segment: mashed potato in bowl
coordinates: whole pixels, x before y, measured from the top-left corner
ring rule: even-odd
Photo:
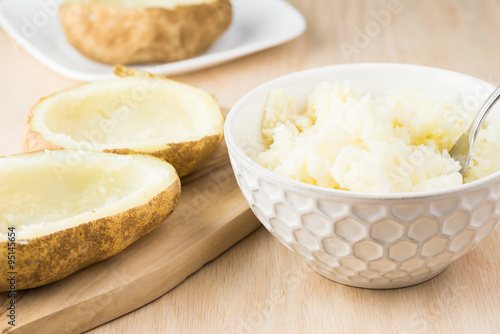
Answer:
[[[310,94],[305,110],[296,110],[293,99],[278,89],[272,91],[266,104],[261,134],[269,148],[253,157],[261,165],[287,178],[319,186],[353,191],[385,193],[435,190],[455,186],[481,178],[500,169],[500,127],[492,124],[481,130],[476,143],[473,158],[464,179],[459,172],[460,164],[451,158],[448,152],[458,138],[468,127],[477,111],[465,108],[460,95],[445,101],[436,101],[421,93],[409,90],[389,92],[382,96],[363,94],[348,81],[332,83],[324,82]]]

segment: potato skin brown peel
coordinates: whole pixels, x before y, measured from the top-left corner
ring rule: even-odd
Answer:
[[[196,141],[177,143],[171,143],[167,145],[165,149],[153,152],[144,152],[127,149],[122,149],[104,150],[104,152],[123,154],[148,154],[163,160],[171,164],[176,170],[180,178],[195,170],[208,160],[213,154],[214,154],[221,142],[223,137],[222,135],[211,135]]]
[[[32,115],[30,111],[27,121],[24,126],[23,131],[21,145],[24,152],[31,152],[48,149],[61,149],[62,147],[47,141],[41,136],[39,132],[32,130],[30,126],[30,122]]]

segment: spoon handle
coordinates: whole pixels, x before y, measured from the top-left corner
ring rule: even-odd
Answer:
[[[471,153],[479,131],[478,130],[483,123],[487,115],[491,109],[500,98],[500,86],[498,86],[491,94],[481,107],[474,119],[470,127],[467,131],[470,135],[469,140]],[[468,155],[471,156],[471,154]]]

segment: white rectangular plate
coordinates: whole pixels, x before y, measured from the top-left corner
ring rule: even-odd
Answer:
[[[283,0],[234,0],[233,5],[233,21],[230,27],[212,46],[208,51],[196,57],[181,61],[170,63],[136,66],[131,67],[159,74],[174,75],[197,70],[212,66],[286,42],[302,34],[306,27],[305,19],[296,9]],[[0,24],[13,39],[12,46],[24,48],[28,52],[48,67],[62,75],[80,81],[92,81],[113,78],[112,66],[98,63],[86,58],[68,43],[60,25],[57,13],[58,9],[57,4],[63,0],[38,0],[34,1],[4,0],[0,3]]]

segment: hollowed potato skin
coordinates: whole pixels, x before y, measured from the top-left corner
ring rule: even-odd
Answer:
[[[15,255],[16,289],[21,290],[41,286],[61,279],[85,267],[110,257],[121,251],[141,237],[159,226],[176,208],[180,194],[180,181],[177,177],[174,182],[166,189],[145,203],[115,215],[95,220],[51,234],[28,240],[27,243],[17,243],[15,247]],[[8,241],[0,242],[0,257],[7,260],[8,246]],[[10,287],[8,280],[4,279],[0,281],[0,292],[8,291]],[[7,261],[0,261],[0,269],[5,273],[12,271],[7,266]]]
[[[213,135],[207,135],[199,140],[174,143],[165,143],[164,148],[154,151],[144,151],[127,148],[112,148],[104,150],[104,152],[123,154],[144,154],[153,156],[163,160],[171,164],[176,170],[179,176],[183,177],[198,168],[212,156],[218,148],[223,138],[223,128],[221,127],[219,132]],[[41,102],[58,94],[58,92],[41,99],[31,110],[28,115],[23,131],[21,144],[24,152],[30,152],[48,149],[58,149],[67,148],[78,149],[78,147],[62,147],[47,140],[37,131],[33,130],[30,123],[33,116],[33,112]],[[171,80],[164,77],[146,72],[130,69],[120,65],[115,65],[114,72],[117,76],[124,78],[129,77],[139,77],[154,78],[158,80]],[[77,89],[86,83],[65,90]],[[222,119],[224,117],[222,111],[220,111]]]
[[[231,4],[229,0],[216,0],[209,3],[193,5],[182,5],[171,9],[163,8],[131,8],[117,7],[96,3],[65,3],[60,6],[59,15],[63,30],[70,44],[86,56],[101,63],[114,64],[119,63],[123,64],[161,62],[172,62],[194,57],[209,48],[213,43],[230,25],[232,18]]]

